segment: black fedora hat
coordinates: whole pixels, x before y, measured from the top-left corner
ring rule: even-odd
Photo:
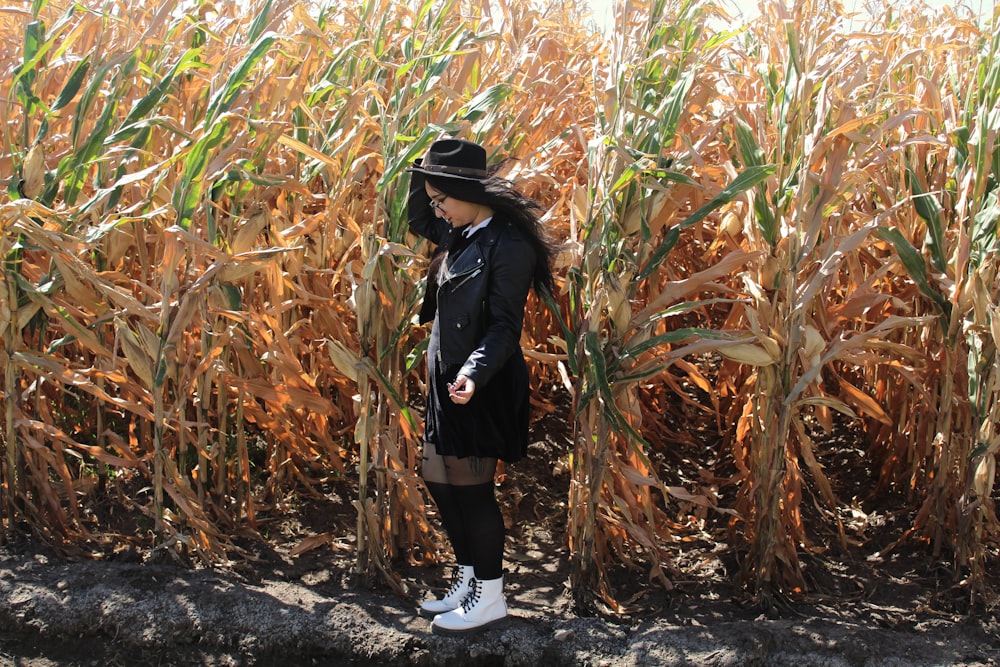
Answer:
[[[489,177],[486,150],[480,145],[468,140],[449,138],[436,140],[430,147],[425,157],[416,161],[406,171],[423,173],[428,176],[473,181],[482,181]]]

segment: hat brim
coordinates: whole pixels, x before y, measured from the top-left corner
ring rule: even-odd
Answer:
[[[474,182],[481,182],[486,180],[489,176],[484,171],[481,176],[477,174],[472,175],[456,173],[452,170],[446,167],[431,168],[429,169],[422,166],[410,166],[403,171],[408,172],[415,172],[423,174],[427,176]]]

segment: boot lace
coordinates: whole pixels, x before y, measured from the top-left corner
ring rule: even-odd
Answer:
[[[445,597],[450,597],[456,595],[462,587],[464,582],[461,568],[456,568],[453,575],[453,583],[445,595]]]
[[[470,582],[470,589],[466,597],[462,602],[462,608],[466,613],[477,604],[480,598],[481,589],[479,580],[473,578]]]

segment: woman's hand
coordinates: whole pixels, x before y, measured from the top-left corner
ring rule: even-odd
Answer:
[[[448,384],[449,396],[454,403],[461,404],[465,404],[470,401],[475,391],[475,385],[474,381],[463,375],[459,375],[454,382]]]
[[[410,180],[408,198],[410,207],[426,205],[429,208],[430,199],[425,190],[425,174],[414,171],[410,172]],[[423,159],[416,159],[412,165],[419,167]]]

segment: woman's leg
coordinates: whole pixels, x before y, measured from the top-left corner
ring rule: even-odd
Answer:
[[[494,482],[497,459],[476,457],[459,458],[450,456],[443,456],[449,486],[452,494],[461,510],[462,531],[467,543],[477,579],[482,580],[496,579],[502,576],[502,562],[505,534],[505,530],[501,511],[495,495]]]
[[[503,573],[502,566],[504,539],[504,527],[502,515],[494,491],[494,477],[497,460],[470,457],[461,459],[447,456],[444,459],[450,487],[461,508],[463,526],[473,558],[474,576],[466,596],[459,607],[434,617],[431,628],[435,634],[451,635],[478,632],[505,619],[508,614],[503,588]]]
[[[472,565],[474,561],[465,529],[461,503],[449,482],[445,458],[437,454],[436,449],[432,443],[425,443],[422,464],[422,475],[431,496],[438,508],[441,523],[452,545],[456,560],[459,565]]]
[[[447,481],[447,472],[443,457],[437,454],[433,444],[425,443],[422,465],[422,475],[428,489],[438,508],[441,522],[452,545],[457,563],[452,579],[452,585],[440,598],[428,600],[421,603],[419,614],[426,618],[433,618],[437,615],[451,611],[459,607],[468,594],[473,583],[475,573],[473,565],[473,557],[465,529],[461,501]]]

